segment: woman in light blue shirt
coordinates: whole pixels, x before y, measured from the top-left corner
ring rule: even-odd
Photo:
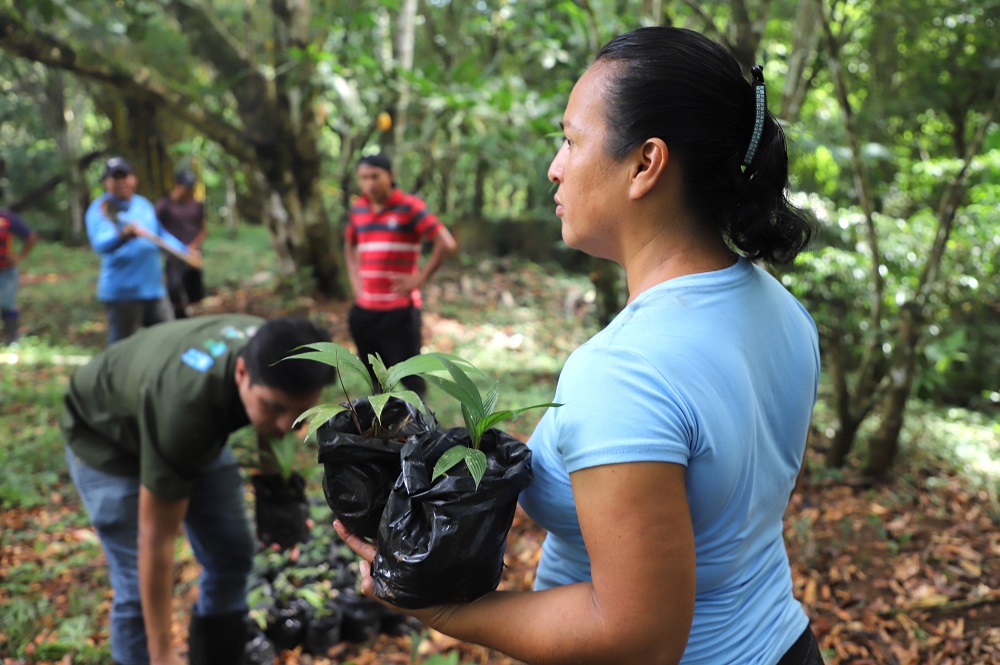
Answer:
[[[758,67],[749,82],[729,51],[699,34],[676,28],[644,28],[619,36],[604,47],[573,89],[562,122],[565,138],[549,169],[564,241],[575,249],[620,263],[626,270],[630,302],[608,327],[573,353],[560,376],[555,401],[565,406],[547,412],[530,440],[535,478],[520,500],[526,512],[548,531],[533,592],[492,592],[470,603],[436,607],[412,613],[438,631],[500,650],[528,663],[713,664],[813,665],[823,662],[804,611],[792,595],[792,577],[782,537],[782,520],[802,459],[820,371],[816,327],[803,307],[755,261],[787,264],[807,245],[813,231],[810,221],[786,202],[787,151],[780,127],[767,111],[763,75]],[[354,549],[370,562],[375,551],[337,525]],[[366,575],[362,589],[371,594],[372,582]]]

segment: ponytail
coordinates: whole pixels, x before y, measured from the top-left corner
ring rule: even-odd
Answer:
[[[752,160],[743,174],[731,212],[724,217],[726,221],[722,229],[729,242],[749,258],[775,264],[789,264],[808,245],[815,232],[815,223],[805,212],[791,205],[786,196],[788,161],[784,135],[779,124],[768,111],[765,117],[760,143]]]

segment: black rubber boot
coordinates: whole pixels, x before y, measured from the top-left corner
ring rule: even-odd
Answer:
[[[16,314],[10,314],[6,311],[3,312],[3,336],[5,344],[13,344],[19,340],[19,316]]]
[[[246,622],[246,612],[238,612],[233,614],[204,616],[192,615],[189,630],[189,651],[188,656],[190,665],[241,665],[248,637]]]

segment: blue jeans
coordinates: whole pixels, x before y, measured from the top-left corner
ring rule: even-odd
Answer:
[[[185,530],[202,571],[199,582],[200,594],[192,612],[200,617],[246,611],[246,591],[256,545],[247,512],[248,508],[243,495],[243,480],[232,452],[227,446],[216,461],[201,475],[191,496],[184,522]],[[139,481],[137,477],[111,475],[86,465],[66,446],[70,473],[103,546],[108,563],[110,581],[114,593],[111,611],[111,654],[115,662],[125,665],[147,665],[149,661],[140,594],[138,568],[138,523]]]
[[[148,300],[104,302],[108,325],[108,346],[131,335],[142,327],[147,327],[174,319],[173,312],[165,296],[159,299]]]
[[[19,281],[19,269],[16,267],[4,269],[0,268],[0,310],[7,311],[12,311],[16,309],[16,297]]]

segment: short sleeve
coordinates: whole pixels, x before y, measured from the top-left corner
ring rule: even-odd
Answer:
[[[411,196],[409,202],[413,215],[412,219],[413,229],[421,239],[431,239],[436,235],[441,225],[440,220],[432,213],[428,210],[424,201],[417,197]]]
[[[585,345],[572,354],[561,374],[555,402],[564,404],[553,413],[558,434],[556,444],[568,472],[605,464],[646,461],[670,462],[687,466],[697,429],[691,410],[664,377],[641,355],[629,349],[595,345]]]
[[[16,213],[8,210],[5,215],[10,223],[11,232],[15,235],[21,238],[27,238],[32,234],[32,230],[28,224]]]

